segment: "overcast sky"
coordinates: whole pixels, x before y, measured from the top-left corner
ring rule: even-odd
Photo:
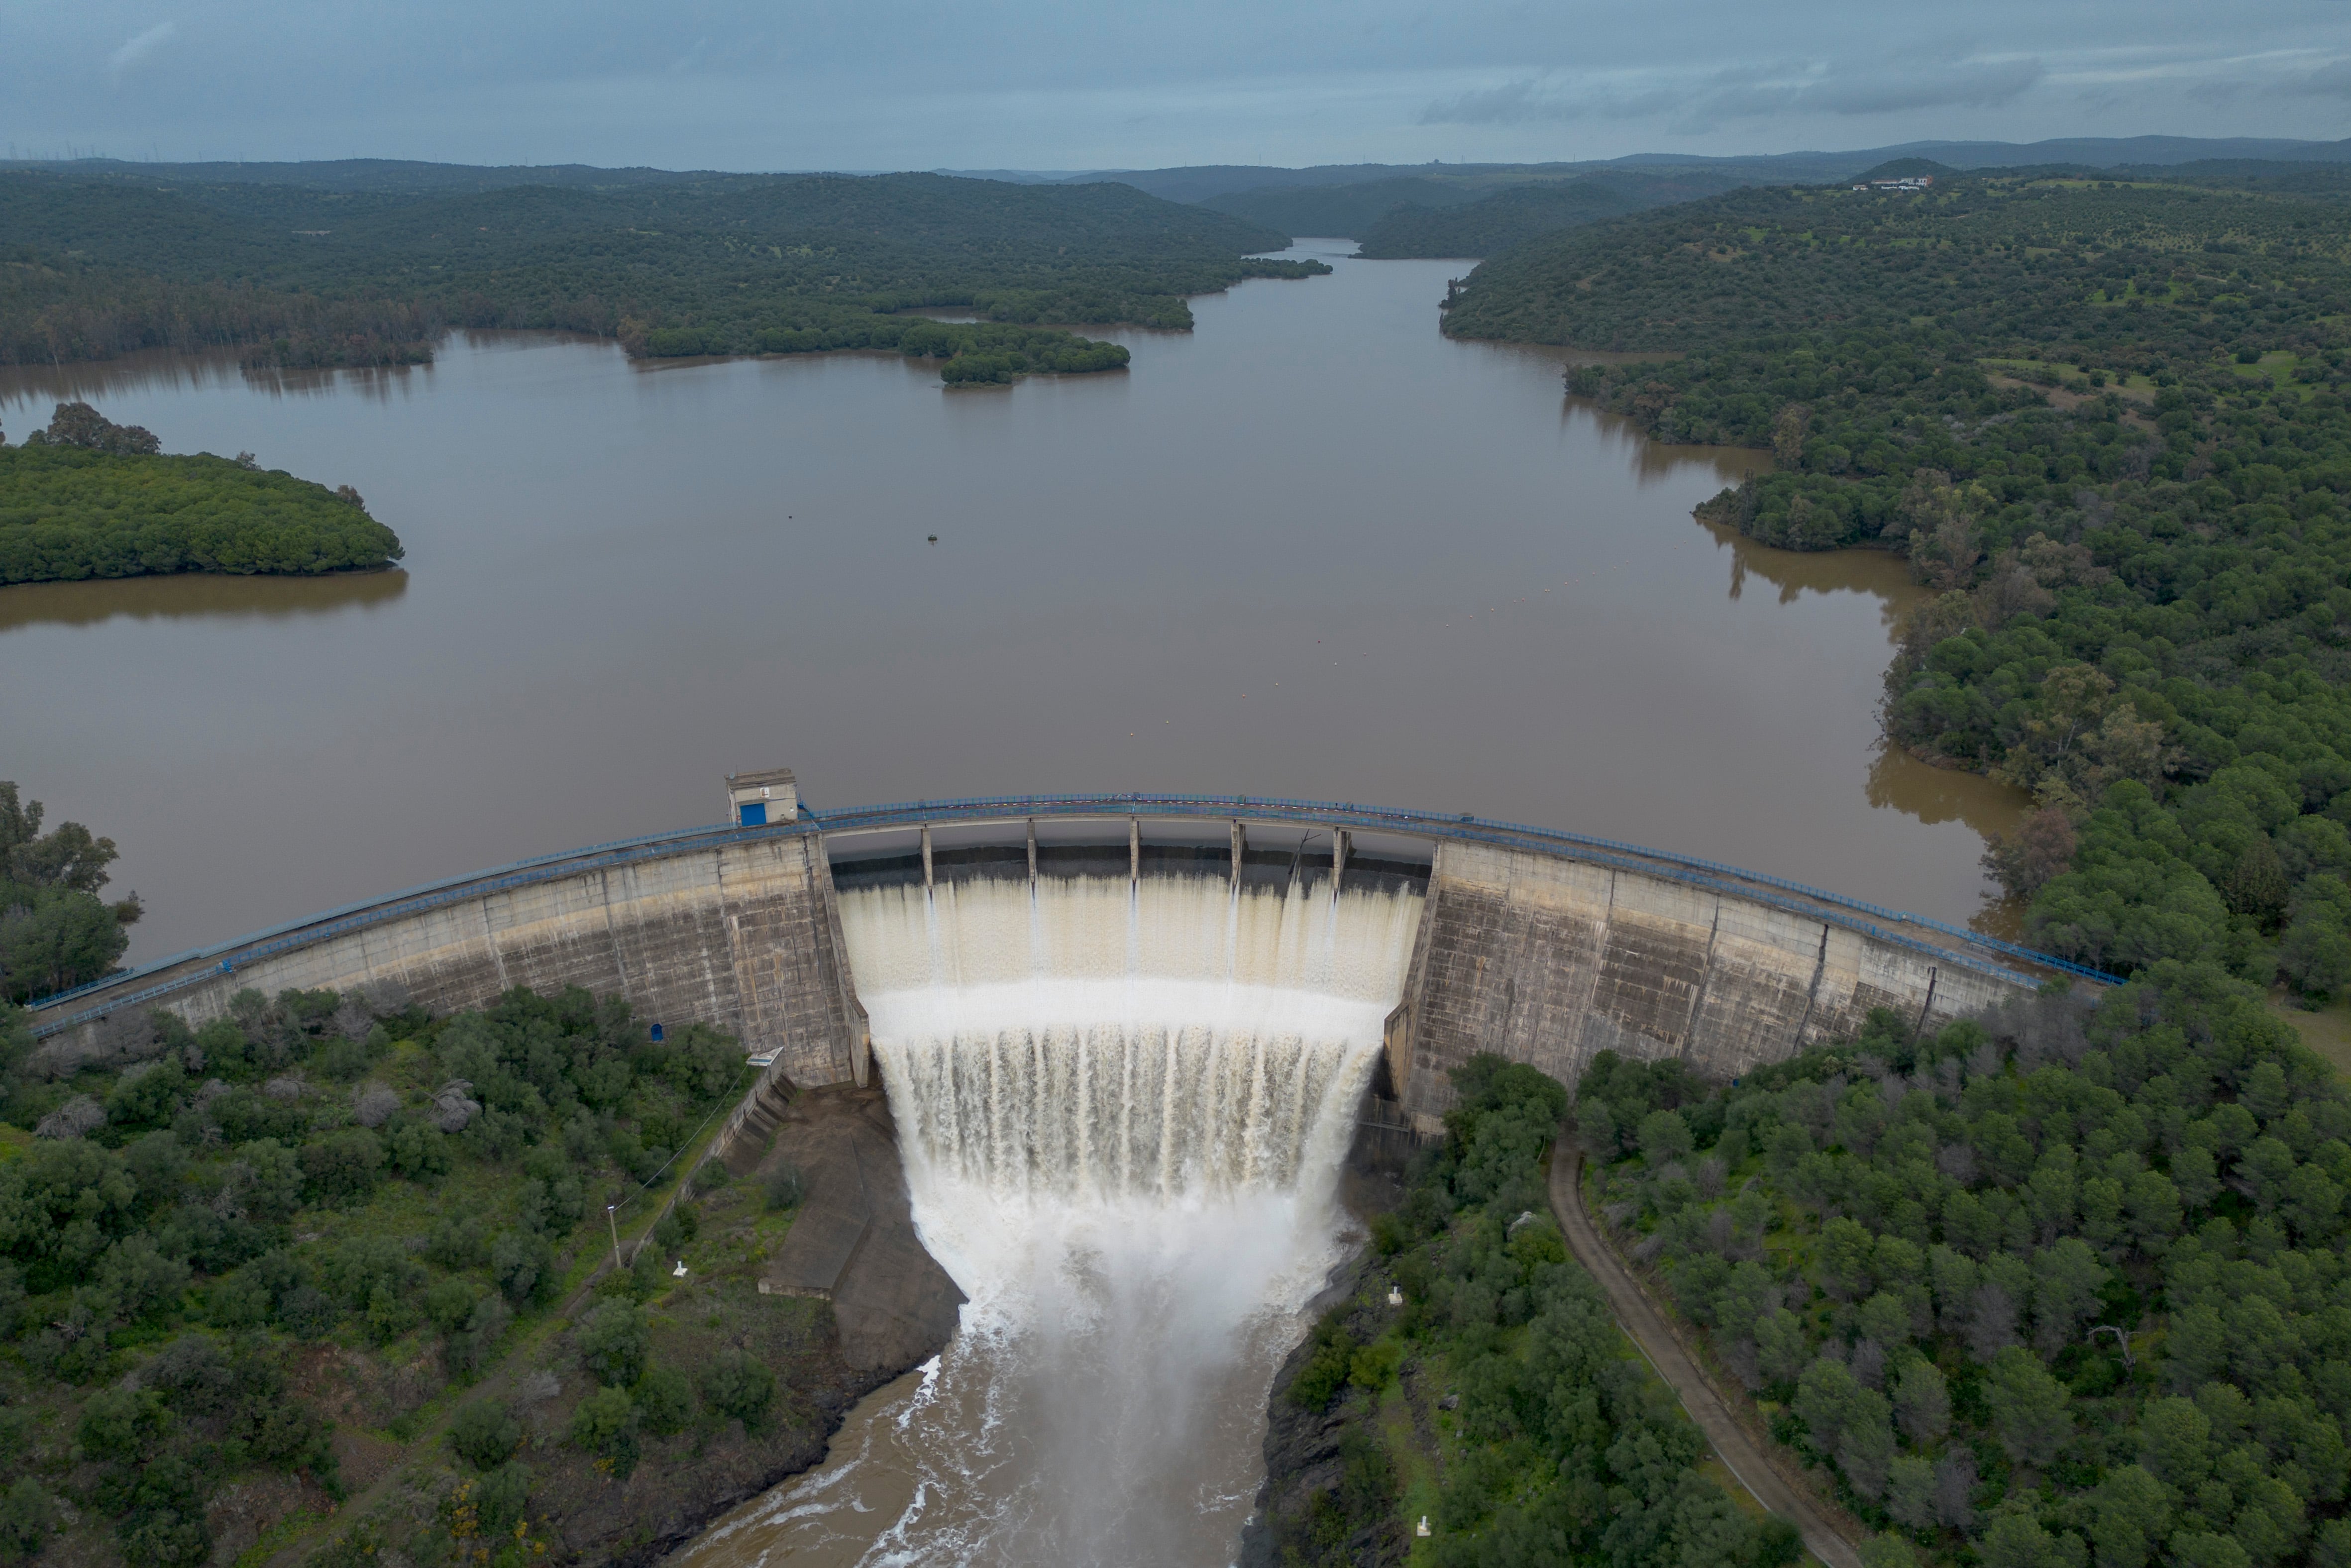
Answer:
[[[484,162],[583,162],[738,169],[1090,168],[1197,163],[1547,160],[1660,151],[1713,153],[1868,147],[1933,137],[2023,141],[2070,135],[2351,136],[2351,5],[2343,0],[1979,0],[1966,6],[1852,0],[1513,3],[1510,0],[1192,0],[1182,6],[1070,0],[78,0],[68,5],[0,0],[0,135],[24,155],[92,150],[117,157],[296,159],[362,155]]]

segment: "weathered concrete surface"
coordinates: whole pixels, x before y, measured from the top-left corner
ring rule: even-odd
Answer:
[[[1387,1026],[1380,1092],[1416,1128],[1433,1130],[1452,1098],[1447,1071],[1480,1050],[1531,1062],[1569,1084],[1603,1048],[1646,1059],[1678,1056],[1710,1076],[1729,1076],[1860,1027],[1871,1008],[1892,1007],[1920,1024],[1969,1012],[2032,981],[1960,955],[1964,942],[1916,926],[1874,936],[1853,910],[1666,861],[1437,839],[1404,994]],[[573,984],[630,999],[647,1020],[703,1019],[735,1031],[752,1052],[776,1052],[772,1073],[802,1086],[866,1081],[869,1034],[842,938],[826,838],[811,832],[712,831],[605,852],[591,851],[342,915],[230,954],[234,974],[204,960],[135,977],[36,1015],[45,1032],[82,1017],[42,1049],[104,1055],[109,995],[131,1020],[160,1004],[197,1024],[224,1011],[235,992],[398,982],[436,1010],[484,1005],[515,984],[548,989]],[[1141,828],[1127,821],[1120,856],[1140,875]]]
[[[1388,1031],[1389,1073],[1416,1124],[1432,1131],[1452,1098],[1447,1072],[1474,1053],[1490,1051],[1533,1065],[1571,1086],[1601,1049],[1650,1060],[1677,1055],[1708,1076],[1726,1077],[1792,1054],[1809,1042],[1857,1031],[1873,1008],[1888,1006],[1921,1021],[1954,1017],[2013,993],[2020,984],[1790,910],[1655,875],[1537,852],[1445,841],[1437,852],[1405,997]]]
[[[627,998],[645,1020],[708,1021],[737,1034],[751,1052],[777,1051],[773,1071],[799,1083],[825,1083],[863,1076],[864,1024],[841,954],[828,862],[815,836],[794,834],[728,842],[507,886],[440,897],[430,906],[299,944],[224,972],[214,967],[158,1002],[196,1025],[221,1015],[239,989],[350,988],[371,982],[396,982],[434,1011],[483,1007],[515,985],[548,991],[573,985]],[[73,1049],[71,1033],[44,1042],[47,1049]]]
[[[1767,1510],[1796,1525],[1808,1550],[1830,1568],[1860,1568],[1860,1554],[1814,1500],[1784,1479],[1736,1422],[1720,1394],[1687,1354],[1641,1288],[1596,1228],[1580,1197],[1581,1158],[1572,1149],[1570,1137],[1564,1133],[1555,1144],[1549,1176],[1549,1200],[1573,1253],[1602,1287],[1621,1326],[1664,1380],[1672,1387],[1724,1465]]]
[[[944,1348],[955,1329],[964,1295],[922,1245],[914,1225],[894,1125],[883,1090],[839,1085],[799,1095],[786,1112],[762,1173],[787,1162],[799,1169],[807,1187],[801,1209],[759,1281],[760,1292],[817,1298],[831,1301],[844,1361],[853,1367],[912,1367]]]

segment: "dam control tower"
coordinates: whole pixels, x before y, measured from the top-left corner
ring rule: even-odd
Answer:
[[[799,818],[796,777],[790,768],[774,768],[727,775],[728,820],[740,828],[792,822]]]

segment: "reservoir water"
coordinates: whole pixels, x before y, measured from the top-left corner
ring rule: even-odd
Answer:
[[[265,465],[359,490],[409,549],[403,573],[332,580],[168,580],[0,589],[0,776],[120,843],[115,886],[145,898],[133,962],[448,873],[719,817],[722,773],[789,763],[818,805],[1015,790],[1137,789],[1298,795],[1476,812],[1694,852],[1949,919],[1980,913],[1981,831],[2011,820],[2010,793],[1879,750],[1873,712],[1893,616],[1916,592],[1889,556],[1787,556],[1707,531],[1689,508],[1759,460],[1744,453],[1656,447],[1562,395],[1558,354],[1444,340],[1436,304],[1462,263],[1353,262],[1337,240],[1301,245],[1337,272],[1198,299],[1193,334],[1128,333],[1130,372],[947,392],[931,365],[876,355],[633,365],[609,344],[522,336],[452,339],[431,368],[290,377],[157,360],[5,372],[0,423],[18,441],[68,394],[157,432],[168,450],[254,451]]]

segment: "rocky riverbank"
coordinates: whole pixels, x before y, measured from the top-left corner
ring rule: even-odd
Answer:
[[[1343,1399],[1325,1405],[1302,1404],[1292,1396],[1292,1387],[1311,1364],[1325,1338],[1319,1330],[1292,1351],[1273,1380],[1264,1449],[1267,1469],[1251,1519],[1243,1530],[1238,1561],[1240,1568],[1270,1568],[1302,1555],[1309,1561],[1342,1561],[1373,1568],[1401,1562],[1408,1542],[1396,1521],[1386,1515],[1352,1521],[1342,1531],[1324,1527],[1316,1499],[1336,1495],[1345,1485],[1348,1456],[1343,1450],[1343,1437],[1364,1416],[1357,1400]],[[1322,1299],[1324,1324],[1337,1321],[1356,1341],[1376,1338],[1384,1326],[1384,1312],[1368,1291],[1376,1260],[1367,1247],[1337,1270]],[[1295,1549],[1321,1533],[1334,1539],[1314,1539],[1305,1553]]]

